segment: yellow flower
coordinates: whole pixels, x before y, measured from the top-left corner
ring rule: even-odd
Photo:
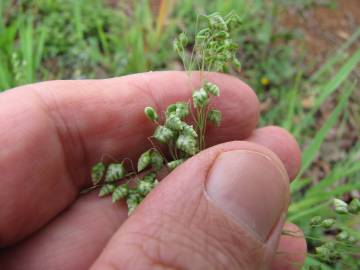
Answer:
[[[264,86],[268,86],[270,84],[270,80],[266,77],[262,77],[261,80],[261,84]]]

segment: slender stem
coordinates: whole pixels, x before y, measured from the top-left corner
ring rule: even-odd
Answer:
[[[173,160],[177,158],[176,157],[173,150],[174,144],[173,145],[173,140],[171,140],[168,144],[168,146],[169,152]]]
[[[160,149],[160,148],[157,147],[151,139],[151,137],[146,138],[149,140],[154,149],[155,149],[161,154],[167,164],[169,162],[164,154]]]

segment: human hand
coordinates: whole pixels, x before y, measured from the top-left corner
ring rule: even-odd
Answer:
[[[259,114],[259,106],[256,96],[244,83],[227,75],[209,74],[209,80],[220,86],[223,97],[213,102],[224,114],[221,128],[209,129],[207,136],[209,145],[216,145],[193,157],[163,179],[160,184],[128,218],[125,203],[113,204],[107,199],[100,199],[93,193],[78,197],[80,190],[90,185],[89,174],[91,166],[105,154],[110,156],[135,158],[148,147],[147,138],[152,133],[153,125],[143,116],[143,107],[152,106],[163,112],[171,102],[188,100],[191,94],[187,74],[180,72],[154,72],[106,80],[54,81],[20,87],[0,94],[0,140],[2,147],[0,151],[1,176],[0,203],[0,269],[94,269],[280,269],[299,269],[304,258],[306,246],[303,237],[280,236],[283,226],[291,230],[298,230],[293,224],[284,225],[289,198],[289,179],[293,179],[299,169],[300,153],[296,141],[285,131],[275,126],[255,129]],[[195,85],[199,75],[194,73],[193,78]]]

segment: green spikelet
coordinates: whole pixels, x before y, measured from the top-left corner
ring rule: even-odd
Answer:
[[[168,116],[165,123],[165,126],[170,129],[176,131],[181,131],[182,129],[182,123],[183,123],[179,117],[177,115],[173,114],[169,116]]]
[[[220,125],[222,119],[222,115],[220,111],[215,109],[213,109],[209,111],[208,116],[208,120],[212,123],[217,126],[221,126]]]
[[[102,186],[100,190],[98,195],[99,197],[103,197],[108,195],[114,192],[114,191],[116,187],[116,185],[114,184],[104,184],[106,185]]]
[[[97,185],[102,179],[104,175],[105,171],[105,165],[101,162],[98,163],[92,167],[91,177],[93,185]]]
[[[129,186],[126,184],[122,184],[124,185],[118,185],[120,186],[116,187],[112,194],[112,201],[115,202],[119,201],[119,200],[124,198],[128,196],[129,192]]]
[[[194,91],[192,96],[193,98],[193,103],[195,108],[202,107],[206,105],[208,101],[208,95],[206,91],[202,88],[200,90]]]
[[[143,196],[136,191],[132,189],[128,196],[126,200],[126,201],[128,208],[128,215],[130,216],[136,208],[141,202],[144,198]]]
[[[185,117],[189,115],[189,113],[190,113],[188,104],[184,102],[177,102],[177,103],[169,105],[167,108],[166,112],[166,116],[168,117],[172,115],[174,115],[180,118],[180,119],[184,119]]]
[[[160,125],[160,126],[157,127],[154,133],[153,137],[158,140],[158,141],[162,143],[166,143],[170,141],[174,136],[174,132],[168,128]]]
[[[111,182],[122,179],[123,178],[126,176],[126,172],[123,163],[112,163],[114,164],[110,164],[107,171],[105,179],[105,182]]]
[[[189,135],[184,134],[180,134],[176,142],[176,147],[181,150],[190,155],[194,155],[197,152],[196,141],[194,137]]]
[[[179,160],[175,160],[167,163],[167,166],[171,172],[173,170],[176,168],[180,165],[186,160],[182,159],[177,159]]]
[[[136,189],[138,193],[145,197],[147,194],[151,192],[158,183],[159,182],[155,179],[153,182],[142,180],[138,181]]]
[[[149,150],[145,152],[139,157],[137,166],[138,172],[140,172],[146,168],[146,167],[150,165],[151,161],[151,151]]]
[[[159,119],[158,115],[155,110],[156,109],[154,109],[151,107],[146,107],[144,110],[145,115],[153,122],[155,122]]]
[[[153,150],[151,153],[151,164],[153,169],[157,171],[158,171],[162,168],[164,161],[163,157],[162,156],[157,150]]]
[[[204,90],[214,96],[220,96],[220,90],[218,86],[212,83],[208,82],[207,81],[204,85]]]
[[[188,135],[192,136],[196,138],[198,137],[198,135],[196,131],[194,129],[192,125],[189,125],[183,122],[182,127],[182,133]]]

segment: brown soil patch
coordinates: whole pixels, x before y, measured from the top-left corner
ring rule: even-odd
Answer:
[[[332,8],[321,6],[311,8],[305,11],[301,11],[294,8],[289,8],[286,12],[283,22],[284,26],[291,28],[297,28],[301,29],[304,36],[305,47],[308,54],[308,59],[317,60],[320,62],[345,42],[356,30],[360,25],[360,0],[336,0],[336,8]],[[353,50],[360,47],[360,40],[358,40],[356,44],[352,48]]]

